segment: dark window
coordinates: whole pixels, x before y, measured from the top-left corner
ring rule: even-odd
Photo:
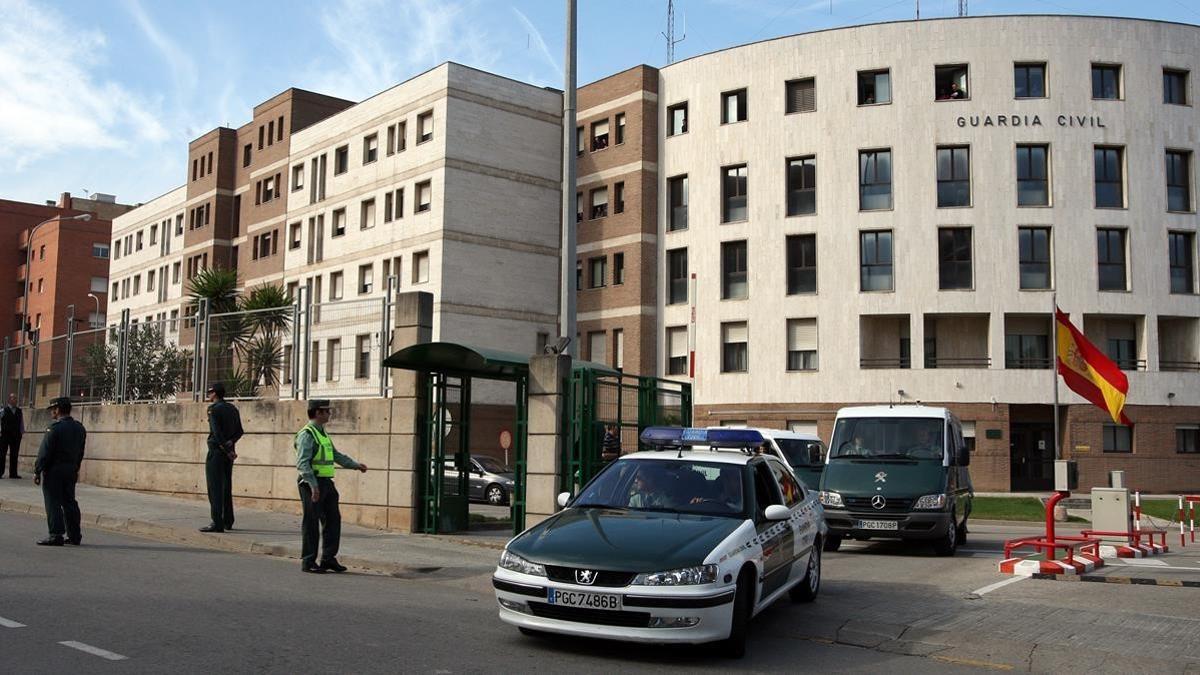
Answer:
[[[688,225],[688,177],[684,175],[671,178],[668,181],[670,205],[669,230],[674,231],[687,229]]]
[[[669,287],[667,304],[679,304],[688,302],[688,256],[686,248],[667,250],[667,262],[669,278]]]
[[[371,163],[377,160],[378,156],[378,134],[372,134],[364,138],[363,143],[363,164]]]
[[[616,215],[624,211],[624,182],[618,182],[614,184],[613,211]]]
[[[1018,206],[1048,206],[1050,202],[1050,197],[1048,173],[1048,145],[1017,145],[1016,150]]]
[[[1014,98],[1045,98],[1045,63],[1016,63],[1014,67]]]
[[[607,217],[608,213],[608,193],[606,187],[590,190],[590,201],[591,205],[590,218],[595,219]]]
[[[1166,169],[1168,201],[1168,211],[1187,212],[1191,210],[1191,189],[1190,167],[1191,153],[1186,151],[1176,151],[1168,150],[1166,154]]]
[[[722,299],[745,299],[748,295],[748,277],[747,242],[743,241],[721,243],[722,274]]]
[[[667,375],[685,375],[688,371],[688,335],[686,327],[669,327],[666,336],[668,356]]]
[[[1100,229],[1097,231],[1099,291],[1122,291],[1127,290],[1125,230],[1121,229]]]
[[[591,128],[591,149],[593,152],[607,148],[609,144],[609,124],[607,119],[592,123]]]
[[[1005,338],[1005,369],[1045,369],[1050,368],[1049,336],[1034,334],[1030,335],[1016,334],[1007,334]]]
[[[1095,205],[1099,208],[1119,208],[1124,207],[1123,183],[1123,151],[1121,147],[1101,146],[1096,146],[1094,150],[1095,180]]]
[[[1103,452],[1124,453],[1132,453],[1132,429],[1126,426],[1111,424],[1105,424],[1103,430]]]
[[[1105,353],[1121,370],[1137,370],[1138,365],[1137,348],[1136,340],[1128,338],[1107,338]]]
[[[600,288],[606,285],[605,281],[607,264],[607,257],[589,258],[589,288]]]
[[[726,124],[744,121],[747,119],[747,89],[741,89],[736,91],[726,92],[721,95],[722,101],[722,124]]]
[[[815,78],[807,78],[785,82],[785,110],[786,114],[815,111],[816,107],[815,94]]]
[[[722,350],[722,372],[744,372],[748,370],[748,333],[747,324],[743,322],[721,324]]]
[[[787,357],[787,371],[809,371],[818,369],[817,334],[816,319],[811,318],[805,319],[788,319],[786,323]]]
[[[624,283],[624,272],[625,268],[624,263],[624,253],[617,252],[613,256],[613,285],[619,285]]]
[[[265,127],[260,125],[258,129],[258,149],[261,150],[264,148],[264,139]]]
[[[1195,292],[1194,261],[1193,255],[1194,247],[1192,234],[1183,232],[1169,232],[1169,258],[1170,292],[1174,293],[1191,294]]]
[[[1021,289],[1049,289],[1051,285],[1050,229],[1043,227],[1021,227],[1019,231],[1019,283]]]
[[[816,274],[817,268],[816,245],[816,236],[812,234],[787,236],[786,241],[787,294],[813,293],[817,291]]]
[[[1122,98],[1121,85],[1121,66],[1113,64],[1092,64],[1092,99],[1108,99],[1115,100]]]
[[[816,198],[816,164],[815,155],[788,159],[787,174],[787,216],[815,214]]]
[[[937,207],[958,207],[970,205],[970,185],[969,148],[965,146],[958,147],[938,147],[937,152]]]
[[[586,150],[585,135],[584,127],[581,126],[576,129],[577,156],[582,156]]]
[[[722,222],[733,222],[747,219],[747,186],[748,170],[746,165],[736,166],[722,168]]]
[[[433,119],[433,111],[418,114],[417,121],[417,128],[418,144],[423,143],[432,139],[434,130]]]
[[[252,144],[246,144],[243,148],[243,167],[247,167],[251,164],[252,156]]]
[[[939,237],[939,289],[944,290],[970,289],[972,285],[972,240],[970,228],[941,228],[938,233]]]
[[[335,149],[335,161],[334,174],[337,175],[344,173],[348,170],[348,161],[349,153],[348,144]]]
[[[935,66],[935,100],[961,100],[969,98],[968,81],[968,68],[966,64]]]
[[[1187,90],[1188,71],[1184,70],[1168,69],[1164,68],[1163,73],[1163,93],[1164,103],[1171,104],[1184,105],[1188,105]]]
[[[869,210],[888,209],[892,208],[892,187],[891,154],[889,150],[860,151],[860,210]]]
[[[582,261],[577,261],[576,272],[576,291],[582,290],[583,284],[583,265]]]
[[[858,106],[885,103],[891,103],[890,70],[862,71],[857,74],[858,94]]]
[[[860,233],[861,291],[888,291],[893,290],[893,264],[892,235],[891,231],[869,231]]]
[[[284,116],[280,116],[278,119],[276,128],[277,132],[277,140],[282,141],[284,133]]]
[[[686,102],[670,106],[667,111],[670,136],[682,134],[688,132],[688,104]]]
[[[1193,454],[1200,453],[1200,427],[1194,426],[1176,427],[1176,449],[1177,453],[1182,453]]]
[[[619,145],[624,143],[625,139],[626,117],[625,113],[618,113],[615,118],[616,129],[615,130],[615,143]]]

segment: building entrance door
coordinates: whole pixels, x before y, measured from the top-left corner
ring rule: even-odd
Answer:
[[[1054,433],[1053,423],[1031,422],[1013,422],[1010,426],[1010,490],[1015,492],[1024,491],[1043,491],[1053,489]]]

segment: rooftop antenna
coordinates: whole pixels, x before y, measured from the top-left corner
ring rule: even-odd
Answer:
[[[964,17],[968,16],[968,0],[958,0],[958,17]]]
[[[670,64],[674,62],[674,46],[686,39],[686,21],[685,19],[684,34],[677,39],[675,38],[674,17],[674,0],[668,0],[667,5],[667,29],[665,33],[659,33],[665,38],[667,46],[667,63]]]

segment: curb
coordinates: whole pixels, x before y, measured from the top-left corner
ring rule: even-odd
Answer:
[[[1194,580],[1159,579],[1154,578],[1098,575],[1083,575],[1040,573],[1035,573],[1029,576],[1034,579],[1076,582],[1091,582],[1124,585],[1141,585],[1156,586],[1200,588],[1200,581]]]

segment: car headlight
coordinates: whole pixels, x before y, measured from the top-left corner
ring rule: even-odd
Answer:
[[[844,508],[844,503],[842,497],[839,493],[830,491],[819,491],[819,498],[820,502],[824,507]]]
[[[661,586],[695,585],[712,583],[717,579],[718,571],[718,565],[709,564],[652,573],[645,573],[637,575],[633,581],[632,585]]]
[[[499,562],[499,568],[535,576],[546,576],[546,571],[544,565],[531,562],[505,549],[502,553]]]
[[[946,506],[947,499],[945,494],[933,494],[923,496],[916,500],[913,508],[925,510],[940,509]]]

